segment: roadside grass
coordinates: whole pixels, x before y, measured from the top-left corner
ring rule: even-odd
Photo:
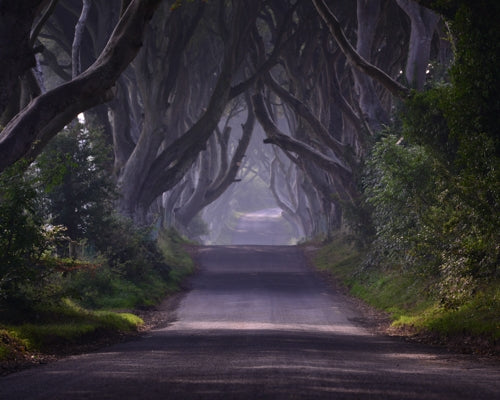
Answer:
[[[132,313],[134,309],[153,306],[161,301],[166,296],[180,290],[183,280],[194,271],[194,263],[185,248],[188,242],[173,230],[159,233],[158,246],[168,267],[151,265],[141,269],[141,275],[131,279],[104,265],[90,269],[82,269],[66,276],[55,274],[46,297],[28,307],[0,309],[0,362],[18,359],[32,352],[51,353],[55,348],[90,343],[97,338],[116,334],[136,332],[143,324],[143,320]],[[57,293],[61,293],[64,297],[58,297]]]
[[[166,262],[170,267],[169,278],[166,282],[166,293],[173,293],[181,289],[181,284],[187,276],[191,275],[195,270],[195,265],[193,260],[186,248],[193,244],[180,235],[174,230],[164,230],[159,233],[158,242],[158,246]]]
[[[27,341],[19,338],[15,331],[9,331],[5,329],[0,329],[0,361],[5,360],[13,359],[17,357],[21,354],[27,353]]]
[[[313,263],[319,270],[326,271],[345,285],[352,294],[378,309],[386,312],[391,316],[393,329],[420,335],[432,335],[444,341],[462,337],[474,338],[488,342],[491,348],[500,340],[500,282],[496,281],[482,282],[480,288],[473,297],[463,302],[457,307],[452,309],[442,306],[437,291],[433,289],[435,283],[428,278],[407,271],[390,269],[381,270],[368,266],[363,262],[365,255],[343,237],[339,236],[321,246],[314,256]]]
[[[80,343],[95,334],[107,332],[136,332],[143,323],[142,319],[130,313],[120,313],[108,311],[92,311],[82,308],[69,299],[62,299],[61,301],[50,306],[43,306],[34,310],[36,314],[36,322],[26,322],[18,324],[4,324],[0,330],[0,360],[8,359],[20,352],[27,351],[48,351],[53,345],[61,346]]]

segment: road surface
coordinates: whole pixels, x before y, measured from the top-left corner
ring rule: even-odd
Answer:
[[[282,216],[282,210],[279,208],[268,208],[257,211],[245,213],[239,217],[236,227],[232,233],[231,244],[236,245],[289,245],[292,238],[291,229],[288,223]]]
[[[0,378],[0,399],[309,399],[500,399],[500,369],[497,364],[474,361],[468,357],[448,354],[443,351],[374,334],[354,322],[359,316],[342,295],[332,290],[306,266],[299,248],[282,246],[223,246],[200,248],[200,272],[193,278],[191,291],[186,294],[177,310],[177,321],[164,328],[155,330],[137,340],[109,347],[91,354],[74,357]]]

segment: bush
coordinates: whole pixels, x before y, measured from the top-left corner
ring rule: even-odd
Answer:
[[[90,247],[99,243],[101,230],[106,227],[109,215],[113,213],[113,201],[116,195],[111,176],[108,170],[110,149],[105,143],[100,129],[77,124],[59,133],[46,147],[43,152],[38,158],[34,167],[44,185],[43,189],[47,200],[47,210],[54,224],[66,226],[66,234],[73,243],[86,240]],[[74,257],[75,254],[65,254]]]
[[[446,102],[450,100],[451,88],[437,88],[416,95],[406,103],[404,111],[400,115],[403,121],[402,128],[389,128],[374,146],[366,165],[363,183],[366,201],[372,210],[372,218],[376,233],[369,262],[387,268],[403,268],[433,278],[444,306],[454,308],[471,298],[482,280],[498,277],[500,256],[500,191],[499,180],[495,181],[498,159],[491,153],[488,141],[484,142],[483,153],[476,158],[483,160],[464,165],[462,155],[465,150],[470,151],[469,144],[447,127],[448,119],[443,111]]]
[[[38,289],[49,271],[44,264],[42,258],[45,252],[50,246],[50,233],[45,229],[42,210],[44,205],[38,194],[36,186],[36,178],[24,172],[26,166],[21,163],[15,165],[2,173],[0,177],[0,302],[11,302],[34,301],[38,296],[37,290],[32,290],[32,298],[25,298],[27,293],[24,289],[28,284]]]

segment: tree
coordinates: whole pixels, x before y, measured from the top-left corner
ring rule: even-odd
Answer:
[[[51,215],[53,224],[65,226],[67,236],[75,242],[86,238],[91,244],[99,241],[103,225],[113,213],[113,202],[116,196],[113,183],[107,170],[108,160],[110,156],[110,149],[106,146],[101,132],[94,128],[89,128],[79,123],[67,128],[48,144],[36,162],[36,166],[40,172],[42,181],[46,181],[46,195],[48,199],[48,211]]]
[[[155,0],[132,0],[124,11],[115,29],[102,53],[92,66],[72,80],[35,98],[30,104],[9,121],[0,134],[0,172],[13,163],[23,157],[32,159],[38,155],[50,139],[81,112],[110,99],[112,95],[112,88],[119,76],[136,55],[142,44],[143,30],[161,1]],[[19,58],[19,53],[33,54],[32,48],[26,48],[30,30],[33,22],[34,14],[31,8],[42,3],[34,1],[21,3],[23,7],[16,6],[7,1],[1,7],[9,23],[13,21],[12,12],[16,13],[22,31],[17,43],[24,43],[14,54],[5,59],[14,60],[21,59],[22,63],[16,74],[23,73],[34,64],[26,61],[26,56]],[[8,71],[0,71],[1,79],[12,78],[12,69],[3,67]],[[6,49],[13,48],[8,35],[2,35]],[[12,93],[12,87],[6,84],[9,97]],[[24,14],[27,9],[31,11]]]

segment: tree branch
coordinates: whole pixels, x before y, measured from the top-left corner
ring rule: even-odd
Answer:
[[[342,162],[342,166],[348,170],[346,159],[346,146],[332,136],[306,105],[276,82],[270,73],[266,75],[266,81],[273,91],[295,111],[299,115],[306,121],[318,136],[337,156]]]
[[[0,172],[13,163],[23,157],[32,158],[41,151],[42,146],[55,135],[79,113],[105,101],[109,100],[112,87],[123,71],[136,55],[142,44],[142,36],[146,25],[161,1],[157,0],[133,0],[117,25],[108,43],[99,57],[89,69],[71,81],[56,88],[38,97],[8,123],[4,130],[0,134]]]
[[[85,26],[87,20],[91,5],[91,0],[82,0],[82,9],[79,18],[75,27],[75,31],[74,38],[72,45],[72,77],[74,78],[81,73],[81,69],[80,50],[84,32]]]
[[[328,171],[333,171],[345,178],[351,174],[351,170],[345,166],[337,159],[328,157],[307,144],[293,138],[282,133],[272,121],[269,116],[265,107],[263,99],[261,94],[256,94],[251,98],[257,119],[262,126],[266,134],[267,138],[264,143],[274,144],[287,151],[291,151],[303,157],[312,161],[322,168]]]
[[[351,65],[363,72],[380,83],[394,95],[400,98],[408,97],[410,93],[409,89],[392,78],[383,71],[360,56],[349,42],[342,29],[339,22],[335,16],[330,10],[323,0],[312,0],[319,14],[326,24],[329,30]]]

